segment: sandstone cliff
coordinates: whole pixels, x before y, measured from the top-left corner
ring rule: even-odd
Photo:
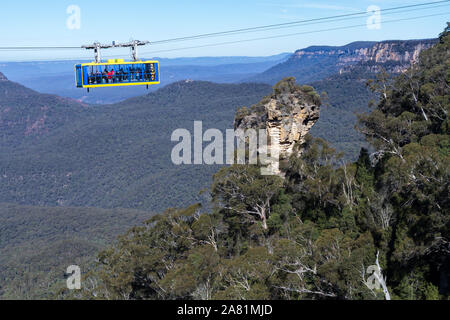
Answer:
[[[377,42],[371,42],[363,41],[355,42],[342,46],[313,46],[298,50],[288,59],[281,63],[276,65],[262,73],[248,79],[249,82],[260,82],[273,84],[285,77],[293,76],[301,83],[311,83],[333,75],[350,71],[354,66],[358,67],[364,65],[365,70],[371,72],[377,72],[382,68],[392,73],[397,73],[405,71],[410,65],[417,62],[420,52],[434,45],[439,40],[435,39],[422,39],[420,40],[392,40]]]
[[[257,104],[248,109],[244,107],[238,110],[235,118],[234,125],[235,129],[240,129],[245,130],[250,128],[257,129],[266,129],[267,136],[270,137],[268,149],[270,154],[274,150],[275,145],[281,162],[286,161],[293,152],[295,143],[304,143],[305,137],[319,118],[320,112],[320,97],[311,86],[300,86],[296,83],[295,78],[286,78],[275,85],[273,94],[264,98]],[[282,175],[278,162],[274,161],[269,164],[269,168],[277,174]]]
[[[376,42],[356,42],[343,47],[311,47],[306,49],[298,50],[294,53],[293,59],[316,58],[319,56],[333,58],[336,60],[335,64],[340,68],[338,72],[342,73],[351,70],[352,66],[358,63],[365,65],[373,71],[379,70],[372,70],[376,65],[376,69],[383,67],[387,69],[391,72],[398,73],[405,71],[409,66],[418,62],[420,52],[431,47],[436,43],[437,39],[425,39],[423,40],[411,40],[405,41],[399,40],[395,40]]]

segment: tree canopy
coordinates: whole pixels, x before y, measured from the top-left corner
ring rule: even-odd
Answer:
[[[118,243],[100,254],[98,268],[83,280],[90,285],[81,292],[73,293],[70,298],[172,299],[448,299],[450,292],[448,285],[450,269],[449,167],[450,145],[447,116],[450,106],[449,92],[450,36],[447,29],[441,34],[439,43],[421,54],[419,63],[394,79],[381,72],[378,79],[368,84],[380,98],[371,113],[360,115],[358,127],[376,151],[372,154],[363,148],[356,163],[344,163],[341,155],[322,139],[308,137],[301,155],[293,154],[285,171],[285,177],[262,176],[257,166],[235,165],[219,169],[210,190],[213,206],[209,211],[197,204],[187,208],[170,209],[146,222],[145,226],[134,228],[120,238]],[[375,267],[379,286],[370,286],[371,267]]]

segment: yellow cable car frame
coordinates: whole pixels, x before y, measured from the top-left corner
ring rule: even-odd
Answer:
[[[125,62],[123,59],[110,59],[105,62],[98,63],[94,62],[75,65],[75,78],[76,86],[80,88],[118,87],[119,86],[148,85],[160,84],[160,77],[159,62],[155,60]],[[113,75],[106,72],[112,70],[114,70]]]

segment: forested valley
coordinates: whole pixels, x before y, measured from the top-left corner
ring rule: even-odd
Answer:
[[[233,165],[219,169],[209,190],[212,210],[195,203],[185,208],[172,208],[154,216],[141,225],[130,229],[120,237],[118,242],[99,253],[97,267],[83,277],[82,291],[72,292],[62,289],[56,294],[56,298],[81,299],[306,299],[449,299],[450,259],[449,170],[450,147],[448,114],[450,107],[450,35],[447,27],[432,48],[422,52],[418,63],[399,75],[393,76],[381,71],[376,79],[367,83],[377,99],[370,112],[358,115],[358,130],[364,135],[372,150],[361,149],[357,161],[345,162],[341,154],[323,139],[310,136],[302,146],[303,152],[290,158],[283,176],[263,176],[256,165]],[[370,266],[375,266],[380,286],[374,288],[368,282]]]

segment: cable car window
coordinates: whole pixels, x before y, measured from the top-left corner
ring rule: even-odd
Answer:
[[[77,87],[94,87],[99,86],[135,84],[138,85],[159,83],[158,64],[157,62],[130,62],[128,63],[119,61],[119,63],[115,62],[102,63],[94,64],[96,63],[83,64],[76,68],[76,73],[75,75]]]

